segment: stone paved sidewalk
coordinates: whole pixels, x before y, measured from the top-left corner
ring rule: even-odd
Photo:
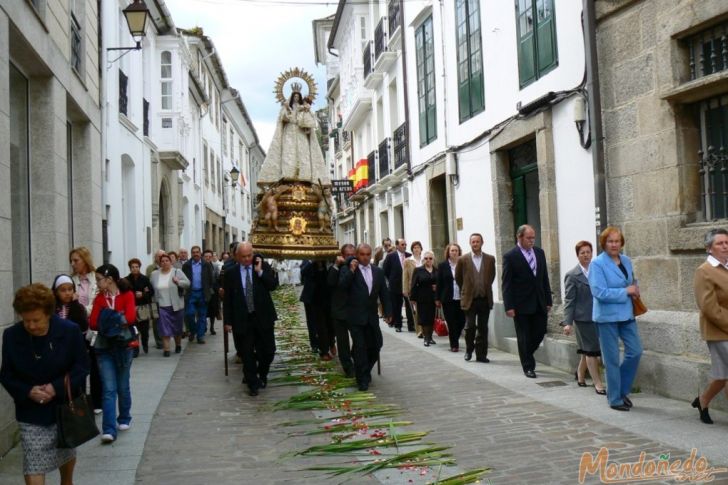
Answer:
[[[540,366],[538,380],[524,378],[515,355],[490,350],[491,364],[462,361],[463,353],[449,353],[446,338],[438,338],[439,344],[426,349],[412,333],[394,333],[384,325],[385,345],[382,355],[382,376],[375,376],[371,389],[380,403],[398,404],[404,411],[400,419],[415,421],[411,431],[431,430],[428,441],[452,446],[460,471],[485,466],[493,468],[486,481],[495,484],[578,484],[578,468],[582,453],[608,448],[611,462],[635,463],[643,450],[649,459],[669,452],[670,460],[686,458],[693,446],[716,467],[728,465],[728,449],[725,445],[728,413],[712,412],[716,426],[702,426],[690,404],[644,394],[633,395],[635,407],[630,413],[613,412],[591,387],[577,388],[572,376]],[[312,413],[301,411],[271,412],[269,405],[298,391],[293,387],[269,387],[254,399],[243,393],[240,365],[230,364],[230,377],[223,376],[222,336],[208,337],[208,345],[190,345],[180,358],[164,359],[153,354],[136,361],[133,372],[134,426],[115,445],[104,447],[93,441],[80,450],[76,485],[140,483],[186,485],[227,484],[339,483],[300,469],[308,464],[348,460],[340,458],[280,458],[285,454],[327,441],[325,436],[288,437],[290,429],[277,426],[283,421],[309,418]],[[0,461],[0,484],[22,483],[18,449]],[[420,483],[396,471],[374,477],[355,477],[350,483]],[[713,483],[728,483],[728,474],[720,474]],[[585,483],[600,483],[592,475]],[[56,484],[57,474],[48,481]]]

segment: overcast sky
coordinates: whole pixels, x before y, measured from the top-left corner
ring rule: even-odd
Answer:
[[[330,5],[295,5],[305,0],[164,0],[178,29],[200,26],[214,43],[232,87],[240,91],[243,101],[252,119],[264,150],[268,150],[275,126],[275,122],[280,108],[273,94],[274,83],[281,72],[293,67],[300,67],[315,76],[319,90],[319,95],[315,103],[315,109],[321,108],[326,90],[325,70],[323,66],[316,68],[315,60],[312,21],[335,13],[337,1],[332,1]]]

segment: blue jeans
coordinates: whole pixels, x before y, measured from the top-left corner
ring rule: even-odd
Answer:
[[[636,374],[641,355],[643,350],[637,327],[636,321],[633,319],[628,321],[608,323],[598,322],[596,325],[598,329],[603,363],[606,369],[607,391],[607,397],[610,406],[623,404],[623,398],[630,393]],[[619,341],[620,337],[624,345],[624,357],[620,365],[620,356]]]
[[[102,409],[103,413],[102,428],[102,433],[117,436],[117,424],[130,424],[131,420],[130,412],[132,403],[130,384],[130,370],[133,358],[133,351],[129,349],[114,349],[110,350],[97,350],[97,357],[102,387]],[[117,404],[117,395],[119,412],[117,420],[116,412]]]
[[[185,317],[191,333],[196,334],[198,339],[204,339],[206,329],[207,305],[202,289],[198,290],[191,290],[189,297],[186,302],[185,307]]]

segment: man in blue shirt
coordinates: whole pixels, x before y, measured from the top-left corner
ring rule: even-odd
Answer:
[[[198,344],[205,344],[207,307],[213,292],[215,284],[214,269],[211,263],[202,259],[202,249],[198,246],[192,246],[191,251],[191,258],[182,267],[183,272],[192,283],[185,296],[185,317],[190,333],[189,338],[192,342],[197,338]]]

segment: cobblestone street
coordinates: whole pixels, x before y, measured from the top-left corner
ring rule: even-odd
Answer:
[[[633,395],[635,407],[630,413],[613,412],[591,387],[581,389],[566,374],[539,366],[537,380],[523,378],[516,355],[490,350],[490,364],[463,361],[463,353],[450,353],[444,337],[427,350],[412,333],[395,333],[385,326],[381,376],[375,376],[371,389],[379,403],[395,404],[404,409],[401,418],[413,421],[412,430],[432,432],[426,441],[452,446],[458,471],[491,466],[492,472],[485,478],[494,484],[531,483],[576,484],[582,452],[596,453],[601,447],[609,448],[609,462],[630,463],[638,461],[640,452],[646,451],[648,460],[669,452],[670,461],[687,458],[693,446],[715,467],[728,465],[728,453],[724,445],[728,414],[714,411],[715,427],[702,426],[690,404],[644,394]],[[240,365],[230,364],[230,377],[223,375],[222,334],[208,337],[208,345],[189,345],[171,374],[175,359],[162,359],[153,354],[136,359],[133,369],[134,427],[111,446],[101,446],[96,439],[79,450],[77,484],[127,484],[138,483],[183,485],[253,483],[257,484],[316,483],[329,480],[313,472],[301,471],[307,464],[343,461],[348,458],[281,458],[285,454],[327,441],[325,436],[289,437],[291,429],[278,426],[281,421],[311,418],[310,411],[272,411],[269,405],[296,392],[296,387],[269,387],[256,398],[247,397],[241,384]],[[0,482],[7,484],[22,483],[20,454],[17,448],[0,462]],[[412,476],[392,470],[372,477],[354,476],[351,483],[411,483]],[[714,483],[728,483],[728,474],[717,475]],[[589,475],[585,483],[599,483],[598,477]],[[57,480],[57,474],[50,475],[51,484]],[[424,483],[431,474],[413,483]],[[152,403],[160,402],[155,412]]]

